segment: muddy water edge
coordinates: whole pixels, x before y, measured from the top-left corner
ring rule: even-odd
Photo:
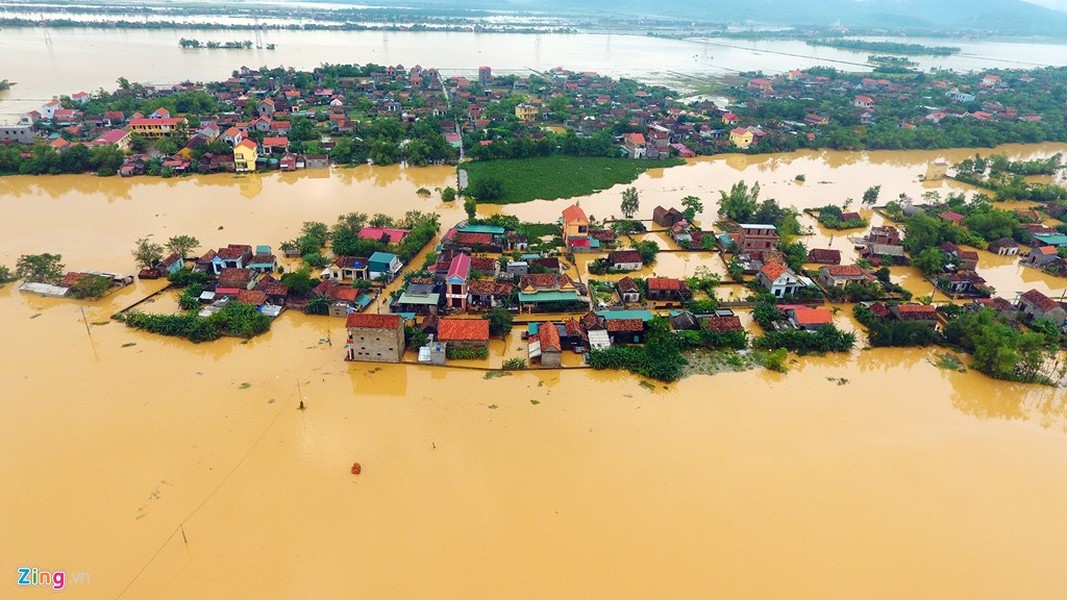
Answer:
[[[795,361],[787,375],[758,371],[692,377],[670,386],[643,386],[631,375],[583,370],[516,374],[486,381],[481,372],[342,362],[343,321],[285,313],[263,337],[196,345],[126,329],[107,317],[162,284],[142,282],[96,303],[39,299],[0,287],[5,334],[0,340],[0,479],[0,562],[11,574],[0,596],[15,595],[15,564],[90,573],[90,583],[67,588],[86,598],[263,597],[671,597],[705,595],[760,598],[1055,597],[1067,539],[1067,404],[1063,390],[991,381],[976,373],[938,369],[933,351],[883,349]],[[359,168],[317,173],[197,177],[173,180],[72,177],[0,178],[0,262],[11,266],[19,253],[59,251],[70,268],[130,271],[130,246],[138,236],[196,235],[207,247],[233,242],[278,245],[307,220],[327,221],[349,210],[402,215],[405,210],[437,210],[446,226],[462,218],[462,208],[414,194],[455,181],[451,169]],[[934,157],[957,159],[974,152],[821,153],[704,159],[639,178],[643,212],[693,193],[710,200],[736,180],[761,181],[765,196],[802,208],[859,197],[868,185],[882,183],[884,198],[931,189],[916,179]],[[1065,281],[1006,274],[1013,266],[990,262],[1001,296],[1034,286],[1059,296]],[[545,221],[557,218],[563,201],[480,208]],[[601,219],[617,211],[621,187],[581,199],[582,206]],[[1005,147],[1014,156],[1047,156],[1064,146]],[[497,343],[493,360],[515,353],[515,339]],[[698,263],[678,257],[662,268],[691,270]],[[359,478],[348,473],[354,460],[364,467]]]

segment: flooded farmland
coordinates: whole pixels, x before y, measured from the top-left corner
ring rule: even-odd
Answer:
[[[1067,529],[1067,394],[1061,389],[993,381],[977,373],[939,369],[937,351],[885,349],[794,361],[785,376],[761,370],[691,377],[671,386],[648,385],[627,374],[580,369],[518,373],[488,380],[482,371],[342,362],[343,320],[285,312],[262,337],[197,345],[124,328],[108,316],[162,286],[162,282],[141,282],[95,303],[43,299],[0,288],[5,334],[0,340],[0,479],[0,565],[34,565],[92,576],[66,590],[79,598],[621,597],[874,598],[1057,597]],[[0,264],[12,265],[19,253],[60,252],[69,268],[132,271],[132,241],[141,236],[196,235],[206,248],[233,242],[278,245],[309,219],[330,222],[344,212],[438,211],[445,227],[463,218],[462,205],[416,195],[454,182],[451,168],[358,167],[318,173],[172,178],[0,177]],[[811,153],[706,158],[638,178],[642,214],[691,194],[704,198],[708,220],[718,191],[739,180],[760,181],[766,196],[803,209],[860,197],[867,185],[883,184],[883,198],[957,189],[953,182],[922,183],[917,178],[938,155],[956,161],[974,151]],[[978,269],[1006,299],[1032,286],[1059,297],[1067,283],[984,254]],[[567,200],[478,209],[554,222]],[[653,268],[660,275],[681,275],[718,259],[678,253]],[[579,200],[598,219],[617,213],[621,186]],[[523,353],[515,335],[492,345],[490,364]],[[1019,158],[1051,155],[1067,145],[1002,147]],[[807,245],[851,249],[842,236],[817,229]],[[930,287],[917,274],[900,267],[893,275],[916,294]],[[0,596],[35,595],[16,587],[13,566]],[[854,327],[845,310],[836,317],[841,326]],[[364,468],[357,478],[348,471],[355,460]]]

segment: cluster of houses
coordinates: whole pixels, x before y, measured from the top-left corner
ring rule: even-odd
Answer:
[[[752,109],[780,99],[809,100],[814,108],[818,99],[838,99],[852,111],[851,119],[855,124],[870,125],[885,117],[878,108],[881,102],[890,101],[897,105],[902,101],[912,101],[924,112],[923,116],[911,119],[894,117],[899,128],[914,129],[918,123],[936,125],[953,118],[983,121],[989,120],[1041,122],[1041,115],[1020,112],[1017,108],[1002,103],[995,97],[997,93],[1011,91],[1014,86],[1040,85],[1032,76],[1020,76],[1009,81],[995,74],[948,76],[917,81],[870,77],[854,78],[811,73],[801,70],[794,70],[778,76],[749,78],[738,88],[744,100],[735,110],[744,114],[756,114]],[[729,127],[728,138],[730,144],[740,150],[758,146],[763,138],[770,133],[785,135],[803,135],[809,140],[817,139],[819,127],[831,122],[831,115],[821,114],[811,107],[801,122],[775,118],[763,123],[755,123],[753,118],[743,118],[731,110],[720,109],[709,113],[721,123],[721,127],[707,132],[722,139],[724,129]],[[930,105],[932,98],[937,105]]]
[[[265,245],[230,244],[224,247],[209,250],[193,262],[192,267],[194,271],[207,274],[209,278],[199,298],[203,307],[200,312],[200,316],[207,316],[221,309],[229,302],[236,301],[255,306],[259,312],[271,317],[276,317],[290,304],[289,289],[275,274],[278,270],[278,262],[270,247]],[[167,258],[155,269],[162,276],[164,269],[172,273],[185,267],[183,258],[173,256]]]

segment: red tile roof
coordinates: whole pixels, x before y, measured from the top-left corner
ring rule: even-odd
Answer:
[[[380,240],[383,235],[388,235],[390,244],[399,244],[408,233],[409,230],[386,227],[363,227],[358,234],[359,239],[374,240]]]
[[[314,292],[318,295],[327,297],[333,300],[351,302],[355,301],[360,294],[359,290],[346,286],[340,286],[329,281],[325,281],[314,288]]]
[[[70,272],[65,275],[60,283],[60,287],[69,287],[73,285],[83,278],[87,276],[87,273],[75,272]]]
[[[237,301],[255,306],[259,306],[265,303],[267,299],[267,295],[264,291],[258,290],[247,290],[243,289],[238,291],[236,298]]]
[[[547,322],[540,325],[538,331],[538,337],[540,342],[540,346],[542,351],[550,350],[561,351],[561,342],[557,328],[554,323]]]
[[[234,283],[246,284],[254,279],[255,274],[252,270],[245,268],[224,268],[220,273],[218,277],[219,283],[225,287],[230,287],[225,284],[236,284]],[[235,287],[244,287],[242,285]]]
[[[608,319],[606,322],[606,329],[610,332],[642,332],[644,329],[644,321],[640,319]]]
[[[901,304],[896,306],[897,314],[901,320],[936,320],[936,307],[931,305],[913,304]]]
[[[830,276],[839,277],[871,277],[870,273],[861,267],[853,264],[854,265],[832,265],[824,267]]]
[[[711,331],[724,332],[743,330],[743,327],[739,317],[735,315],[733,316],[714,316],[703,319],[702,324],[704,328]]]
[[[383,329],[396,329],[402,326],[402,319],[399,315],[387,314],[351,313],[347,315],[346,328]]]
[[[1057,308],[1058,304],[1053,300],[1036,289],[1032,289],[1021,295],[1021,299],[1025,300],[1031,304],[1044,311],[1051,310]]]
[[[588,222],[588,219],[585,213],[577,203],[563,210],[562,214],[563,220],[566,223],[578,221],[584,222]]]
[[[489,341],[489,321],[484,319],[469,319],[441,318],[438,325],[438,339],[443,342],[454,341]]]
[[[794,319],[798,325],[824,325],[833,323],[832,316],[829,310],[818,308],[798,307],[793,310]]]
[[[497,268],[497,261],[489,257],[471,257],[470,261],[471,269],[488,273],[494,272]]]
[[[767,263],[760,269],[760,273],[772,282],[778,279],[781,275],[785,274],[788,270],[786,266],[779,263]]]
[[[841,259],[841,254],[839,250],[829,249],[813,249],[809,251],[808,258],[809,263],[810,262],[832,264],[839,264]]]
[[[618,251],[613,251],[608,253],[608,264],[631,263],[642,263],[640,251],[635,250],[620,250]]]
[[[224,248],[222,248],[217,252],[217,256],[222,259],[237,259],[251,253],[252,250],[250,245],[241,245],[231,244]]]
[[[653,277],[646,280],[647,286],[650,291],[676,291],[681,290],[683,286],[683,282],[679,279],[664,277]]]
[[[488,233],[464,232],[457,232],[454,239],[457,244],[474,246],[479,245],[488,245],[492,244],[492,235]]]

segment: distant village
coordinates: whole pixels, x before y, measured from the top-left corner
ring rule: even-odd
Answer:
[[[516,158],[556,153],[653,159],[733,152],[769,152],[803,148],[925,148],[975,146],[1067,139],[1063,116],[1067,77],[1063,68],[976,74],[932,73],[851,74],[825,68],[795,70],[773,78],[753,74],[722,81],[714,92],[734,98],[728,107],[697,96],[687,97],[663,87],[558,68],[542,73],[497,75],[489,66],[479,68],[477,78],[444,77],[438,70],[419,66],[325,65],[310,72],[240,67],[227,81],[151,86],[122,81],[115,92],[79,92],[57,98],[22,116],[19,123],[0,126],[0,142],[18,150],[16,154],[0,152],[0,172],[55,173],[79,169],[126,176],[322,168],[331,164],[454,163],[462,157],[477,159]],[[67,150],[80,146],[117,149],[122,156],[72,156],[60,160]]]

